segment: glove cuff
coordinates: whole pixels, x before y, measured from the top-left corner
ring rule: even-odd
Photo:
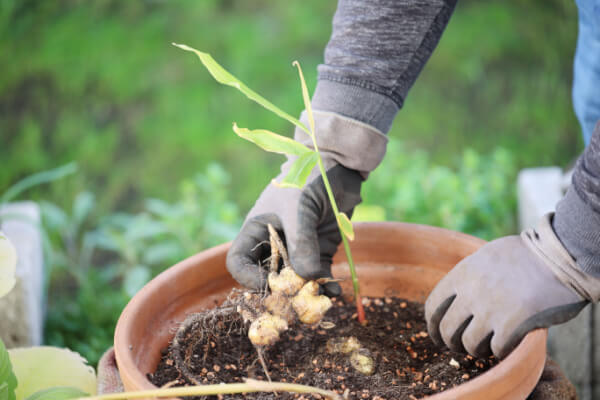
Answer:
[[[552,227],[552,220],[555,213],[549,213],[542,218],[535,229],[531,228],[526,230],[521,233],[521,238],[528,247],[544,261],[545,265],[549,267],[557,278],[565,285],[573,290],[583,299],[593,302],[598,302],[600,299],[600,279],[594,277],[582,271],[577,265],[573,258],[564,247],[556,235]]]
[[[361,122],[334,113],[314,110],[314,115],[317,144],[321,153],[347,168],[359,171],[364,178],[379,165],[385,155],[388,139],[385,135],[373,127]],[[294,138],[297,141],[313,149],[311,138],[302,130],[296,127]],[[300,119],[308,127],[307,112],[303,112]]]

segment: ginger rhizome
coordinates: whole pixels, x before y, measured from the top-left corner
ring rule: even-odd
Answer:
[[[249,308],[256,306],[256,295],[246,292],[244,296],[248,300],[242,305],[238,306],[238,311],[246,321],[251,321],[248,336],[251,342],[256,346],[266,346],[271,345],[278,341],[281,333],[286,330],[297,319],[306,324],[318,324],[332,305],[331,301],[327,296],[319,295],[319,284],[315,281],[307,281],[295,273],[291,265],[285,248],[278,234],[272,226],[268,225],[270,236],[271,251],[270,268],[267,281],[271,293],[262,300],[262,312],[257,313]],[[278,272],[280,257],[283,261],[283,268]]]

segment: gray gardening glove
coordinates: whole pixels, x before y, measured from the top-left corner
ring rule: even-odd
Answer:
[[[493,354],[501,358],[506,356],[521,340],[531,330],[565,322],[577,315],[586,304],[600,300],[600,280],[584,273],[577,265],[556,236],[551,225],[553,215],[549,214],[543,219],[537,228],[524,231],[520,236],[508,236],[488,243],[456,265],[436,286],[426,301],[425,314],[430,335],[435,342],[444,343],[453,351],[467,352],[477,357],[484,357]]]
[[[259,264],[270,255],[269,236],[266,224],[272,224],[282,235],[286,243],[292,266],[299,275],[307,279],[331,277],[331,263],[341,239],[334,215],[318,167],[314,167],[303,189],[277,187],[272,184],[267,186],[248,215],[240,232],[232,244],[227,256],[227,268],[234,278],[244,286],[257,289],[265,286],[267,270]],[[314,111],[318,144],[339,210],[350,217],[355,206],[361,201],[360,192],[361,185],[370,171],[381,161],[387,141],[385,136],[364,124],[330,113]],[[337,296],[342,292],[337,282],[329,282],[322,286],[323,292],[330,296]],[[297,128],[295,139],[310,146],[310,139]],[[288,160],[281,168],[281,173],[274,181],[279,182],[286,174],[292,161]]]
[[[244,286],[255,288],[264,287],[268,270],[258,267],[259,263],[270,255],[268,226],[269,222],[284,237],[293,268],[301,276],[307,279],[331,277],[331,266],[332,258],[341,240],[334,213],[330,204],[318,167],[316,166],[303,189],[287,188],[278,188],[272,184],[268,185],[249,214],[238,236],[234,241],[227,257],[227,266],[231,274]],[[361,201],[360,190],[363,178],[357,171],[349,169],[332,161],[328,161],[327,173],[339,209],[350,217],[355,206]],[[326,295],[337,296],[342,292],[337,282],[330,282],[323,285]],[[289,168],[290,160],[282,166],[282,173],[275,181],[283,179]]]

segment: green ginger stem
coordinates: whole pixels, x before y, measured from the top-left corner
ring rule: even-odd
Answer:
[[[340,232],[348,262],[352,280],[357,310],[358,321],[363,325],[367,323],[361,298],[359,284],[350,248],[347,237],[342,226],[340,213],[328,179],[321,155],[318,148],[316,137],[314,120],[310,98],[301,67],[298,61],[294,61],[293,65],[297,67],[301,83],[301,87],[307,115],[309,123],[309,129],[301,123],[298,126],[306,132],[311,138],[317,157],[317,161],[320,171],[336,220],[337,225]]]
[[[310,131],[309,134],[318,157],[317,161],[320,171],[336,220],[339,229],[347,259],[351,275],[355,299],[357,307],[357,312],[358,320],[361,324],[365,324],[366,320],[364,310],[362,306],[362,300],[360,294],[360,290],[359,283],[350,247],[346,236],[341,227],[341,224],[339,220],[339,210],[328,179],[321,155],[318,148],[315,132]]]

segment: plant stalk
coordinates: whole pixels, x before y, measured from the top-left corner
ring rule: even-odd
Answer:
[[[360,294],[359,281],[355,269],[353,260],[348,241],[344,234],[342,232],[342,239],[349,266],[351,273],[352,282],[355,295],[355,299],[357,311],[357,319],[362,326],[367,324],[364,308],[362,302],[362,298]]]
[[[146,398],[177,397],[241,393],[260,392],[272,392],[281,391],[299,393],[317,393],[329,399],[337,400],[341,400],[342,396],[334,392],[306,385],[277,382],[265,382],[251,379],[247,379],[245,383],[216,384],[210,385],[202,385],[182,387],[115,393],[79,398],[79,400],[120,400]]]
[[[339,210],[330,185],[325,169],[321,155],[318,148],[315,133],[311,131],[310,134],[315,150],[318,156],[317,161],[324,184],[335,216],[342,240],[347,258],[351,275],[357,311],[357,317],[360,324],[364,325],[367,323],[360,293],[360,287],[349,244],[346,236],[342,230],[338,215],[339,215]]]

